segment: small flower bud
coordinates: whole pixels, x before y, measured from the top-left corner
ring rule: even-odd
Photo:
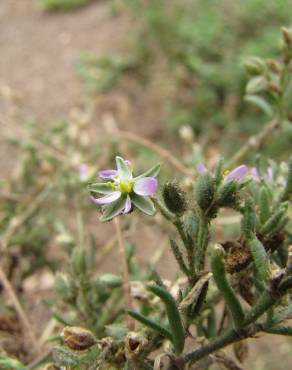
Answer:
[[[179,183],[175,180],[171,181],[169,181],[165,183],[162,191],[162,194],[165,204],[170,211],[178,216],[182,216],[187,209],[187,205],[186,194],[179,185]]]
[[[281,65],[277,62],[271,59],[270,58],[267,62],[268,67],[276,74],[280,74],[281,72]]]
[[[281,27],[283,28],[281,29],[283,38],[284,41],[287,46],[287,47],[292,48],[292,31],[289,29],[285,27]]]
[[[71,349],[71,350],[80,351],[88,349],[94,345],[95,343],[96,345],[96,340],[94,336],[90,331],[80,327],[76,327],[72,326],[73,327],[66,327],[62,330],[61,335],[65,345]]]
[[[251,75],[260,75],[265,72],[266,68],[265,62],[261,59],[257,57],[252,57],[250,58],[244,62],[244,66],[247,72]]]
[[[203,173],[205,174],[200,175],[197,182],[196,187],[196,199],[198,204],[203,211],[206,211],[211,205],[214,197],[215,191],[215,184],[214,179],[207,173]]]
[[[218,192],[217,205],[220,207],[229,207],[234,206],[237,202],[237,183],[234,181],[230,181],[223,183],[220,187]]]

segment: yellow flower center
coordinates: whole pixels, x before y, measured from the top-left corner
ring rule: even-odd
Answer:
[[[133,183],[130,181],[121,181],[119,185],[120,191],[123,193],[129,193],[131,192],[133,187]]]
[[[224,178],[228,176],[230,172],[231,171],[227,169],[223,172],[223,176]]]

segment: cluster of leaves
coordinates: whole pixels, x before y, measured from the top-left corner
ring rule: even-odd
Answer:
[[[134,77],[139,78],[142,83],[153,82],[161,88],[161,105],[168,113],[167,121],[170,127],[177,129],[183,125],[190,125],[196,134],[204,136],[211,144],[215,141],[228,155],[238,144],[236,138],[256,132],[271,113],[271,109],[258,103],[256,109],[246,108],[246,102],[258,102],[251,96],[243,100],[246,78],[242,64],[247,57],[254,55],[264,58],[272,58],[278,54],[280,47],[278,30],[281,25],[291,23],[291,15],[285,10],[292,6],[291,0],[272,1],[252,0],[243,3],[237,0],[231,5],[229,1],[217,2],[207,1],[166,1],[146,2],[142,0],[127,1],[115,7],[121,11],[130,10],[135,30],[132,40],[132,47],[125,57],[110,56],[101,58],[81,58],[81,72],[91,90],[107,90],[125,76],[132,78],[135,70]],[[287,138],[286,147],[291,139],[291,125],[286,124],[285,131]],[[280,143],[276,142],[272,146],[271,152],[275,153]],[[226,146],[231,136],[234,144],[232,149]],[[218,143],[218,136],[223,137]],[[291,105],[291,93],[289,99]]]
[[[292,236],[288,229],[291,223],[291,208],[289,204],[292,193],[292,159],[289,165],[282,163],[280,167],[274,166],[273,176],[269,177],[262,168],[258,168],[258,177],[248,176],[242,180],[227,178],[220,162],[214,174],[207,172],[200,174],[190,192],[185,192],[176,181],[167,182],[162,189],[162,201],[156,198],[155,203],[166,220],[175,226],[179,240],[172,236],[169,244],[182,274],[173,284],[162,280],[157,273],[143,276],[132,256],[128,261],[132,284],[138,284],[134,280],[139,279],[139,294],[135,288],[135,310],[128,311],[130,315],[142,325],[134,332],[127,332],[127,328],[122,324],[123,312],[104,331],[101,324],[83,322],[93,332],[87,334],[89,352],[76,351],[84,339],[80,340],[82,329],[74,329],[74,335],[65,343],[65,347],[58,347],[55,356],[57,365],[69,364],[78,369],[84,358],[91,355],[94,347],[96,356],[87,368],[94,369],[98,362],[100,368],[127,369],[138,364],[139,368],[152,369],[154,362],[150,354],[168,345],[167,357],[172,365],[181,370],[187,364],[200,359],[228,344],[233,344],[237,360],[243,361],[244,344],[238,342],[260,331],[288,335],[292,332],[291,328],[282,324],[291,317],[291,301],[287,292],[291,287],[291,271],[292,265],[290,245]],[[120,278],[113,275],[103,275],[96,279],[89,278],[87,290],[82,299],[87,295],[92,300],[99,295],[99,301],[85,318],[95,315],[100,319],[117,309],[117,304],[110,292],[114,289],[119,301],[122,295]],[[241,214],[241,233],[237,239],[214,244],[211,222],[222,208],[230,208]],[[71,280],[75,286],[80,284],[81,275],[90,277],[91,269],[80,263],[87,255],[74,249],[71,260]],[[206,337],[210,342],[195,351],[184,352],[185,342],[188,336]],[[206,368],[215,362],[223,363],[227,369],[237,365],[235,361],[222,352],[218,356],[214,356],[209,364],[201,367]],[[59,275],[56,283],[65,287],[65,278]],[[64,298],[70,291],[69,282],[66,287],[61,289]],[[225,308],[219,315],[216,307],[222,307],[222,301]],[[80,286],[72,296],[81,294]],[[71,308],[75,309],[80,305],[75,301]],[[91,302],[84,305],[90,310]],[[161,358],[161,366],[167,366]],[[205,259],[209,254],[210,264]],[[74,324],[82,322],[80,318]],[[89,340],[93,336],[97,341]],[[105,304],[109,309],[104,311]],[[136,272],[132,268],[134,263]]]

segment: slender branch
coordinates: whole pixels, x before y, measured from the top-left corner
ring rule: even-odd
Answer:
[[[130,282],[128,267],[126,250],[122,234],[119,217],[115,217],[114,219],[114,223],[117,236],[120,253],[122,261],[123,269],[123,288],[127,307],[126,308],[126,312],[132,309],[131,289]],[[127,324],[129,328],[129,330],[134,330],[135,324],[133,319],[129,316],[127,316]]]
[[[32,347],[29,347],[33,355],[34,354],[38,354],[40,353],[40,349],[35,335],[32,326],[29,321],[16,295],[12,286],[1,267],[0,268],[0,279],[9,297],[10,298],[20,320],[23,328],[23,332],[27,335],[29,341]]]
[[[280,123],[278,119],[274,119],[266,124],[262,130],[257,134],[255,135],[250,137],[246,144],[241,147],[226,164],[226,167],[231,167],[244,157],[251,149],[260,147],[270,134],[272,133],[279,127]]]

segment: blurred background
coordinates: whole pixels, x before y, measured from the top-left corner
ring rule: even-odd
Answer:
[[[247,57],[278,58],[281,48],[281,26],[292,26],[292,0],[158,0],[0,0],[0,159],[0,201],[1,265],[22,298],[27,311],[34,314],[36,330],[41,333],[45,328],[45,322],[57,317],[59,301],[54,288],[55,271],[64,271],[72,248],[81,237],[92,240],[96,253],[95,259],[97,271],[112,271],[116,263],[115,241],[111,240],[112,224],[100,225],[97,212],[88,200],[86,184],[94,178],[97,170],[111,165],[117,152],[132,161],[139,173],[162,159],[148,143],[168,148],[191,172],[202,159],[213,166],[222,155],[228,158],[252,135],[258,132],[274,116],[269,106],[256,104],[244,95],[247,78],[244,63]],[[155,220],[140,215],[128,224],[129,239],[140,264],[145,265],[150,258],[157,258],[158,269],[164,278],[173,277],[172,268],[174,261],[168,250],[162,220]],[[286,339],[273,337],[272,344],[267,335],[259,340],[249,339],[250,354],[247,369],[287,370],[291,368],[291,344]],[[287,119],[282,128],[284,134],[269,139],[260,154],[263,158],[277,161],[286,160],[292,144],[292,125]],[[18,328],[9,329],[4,325],[7,302],[1,295],[0,308],[0,348],[6,353],[25,359],[21,337],[18,344],[14,340]],[[167,162],[163,166],[161,182],[170,177],[184,178]],[[250,165],[254,165],[256,158],[255,153],[250,153],[245,160]],[[154,254],[159,243],[161,255]]]

